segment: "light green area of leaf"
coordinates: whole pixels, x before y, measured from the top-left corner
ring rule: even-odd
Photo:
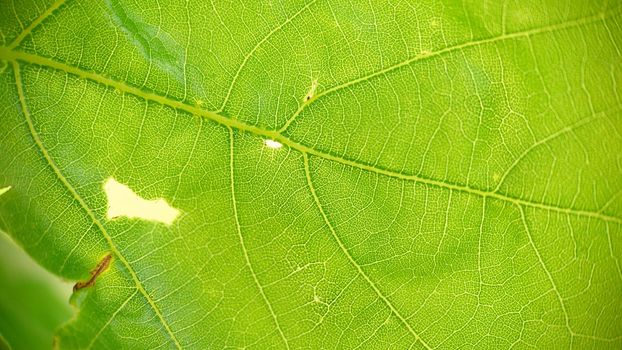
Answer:
[[[55,331],[64,323],[68,321],[73,312],[68,302],[71,291],[71,285],[61,281],[42,268],[7,236],[4,232],[0,232],[0,279],[2,287],[0,289],[0,349],[26,350],[51,348]]]
[[[84,281],[105,255],[112,254],[112,261],[91,285],[73,295],[80,313],[57,333],[59,348],[197,348],[379,348],[451,349],[460,348],[622,348],[622,6],[618,0],[478,1],[182,1],[37,1],[3,2],[0,17],[2,69],[0,75],[0,186],[13,186],[0,200],[0,225],[42,265],[64,278]],[[112,177],[145,200],[163,199],[181,213],[170,225],[123,216],[108,219],[104,181]]]

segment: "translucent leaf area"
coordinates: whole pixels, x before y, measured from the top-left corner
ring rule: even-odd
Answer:
[[[71,300],[76,314],[55,331],[54,346],[62,349],[407,349],[622,348],[622,3],[618,0],[533,0],[519,1],[439,0],[275,0],[269,1],[179,0],[0,0],[0,188],[10,188],[0,196],[0,226],[45,269],[76,284]]]

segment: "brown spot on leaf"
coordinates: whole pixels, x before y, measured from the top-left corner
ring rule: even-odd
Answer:
[[[90,272],[91,276],[88,280],[78,282],[74,285],[73,290],[74,292],[84,288],[90,287],[94,285],[99,275],[107,269],[112,259],[112,255],[108,254],[101,260],[95,268]]]

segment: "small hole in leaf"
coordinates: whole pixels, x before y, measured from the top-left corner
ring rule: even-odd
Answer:
[[[282,147],[283,145],[279,142],[273,140],[267,139],[263,141],[266,147],[274,149],[278,149]]]

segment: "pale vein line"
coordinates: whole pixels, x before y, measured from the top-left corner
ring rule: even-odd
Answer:
[[[317,1],[318,0],[313,0],[306,5],[292,16],[288,18],[282,23],[276,27],[271,30],[263,39],[261,39],[245,57],[243,61],[237,70],[228,89],[227,93],[223,102],[220,108],[215,112],[218,113],[222,112],[226,105],[229,99],[233,89],[242,71],[250,59],[261,45],[266,42],[269,38],[280,30],[286,25],[292,21]]]
[[[614,253],[613,248],[613,244],[612,242],[610,228],[608,224],[606,222],[605,226],[608,240],[608,244],[610,255],[610,256],[614,261],[616,265],[621,282],[622,280],[622,268],[619,260]]]
[[[506,170],[499,180],[497,185],[493,191],[496,192],[500,189],[504,182],[506,178],[512,171],[527,155],[540,146],[545,144],[570,132],[572,132],[581,127],[585,125],[592,120],[596,119],[596,115],[594,117],[590,118],[584,118],[573,124],[563,128],[552,134],[534,143],[529,147],[522,152]],[[604,114],[604,111],[596,114],[597,115]]]
[[[307,102],[302,104],[279,130],[280,133],[284,133],[296,119],[308,106],[322,97],[346,88],[369,80],[375,77],[384,75],[416,62],[460,50],[464,49],[502,41],[541,34],[548,33],[601,21],[608,17],[606,13],[601,13],[596,15],[556,24],[498,36],[490,38],[462,43],[457,45],[451,46],[432,52],[423,52],[415,56],[383,69],[332,87],[322,92],[315,95],[312,99]],[[610,16],[615,12],[607,14]]]
[[[17,60],[50,68],[69,74],[75,75],[135,96],[137,97],[208,119],[220,124],[259,136],[271,139],[298,151],[355,168],[394,178],[416,182],[436,187],[474,194],[482,197],[487,196],[514,204],[524,205],[550,211],[587,217],[622,224],[622,218],[608,215],[598,212],[569,208],[517,198],[502,194],[415,175],[402,173],[344,158],[303,145],[282,135],[278,132],[264,129],[244,123],[237,119],[230,119],[219,114],[201,109],[176,100],[165,97],[152,92],[144,91],[139,88],[120,82],[97,73],[87,71],[47,58],[23,52],[9,50],[0,46],[0,58],[16,61]]]
[[[38,148],[46,161],[56,176],[82,208],[89,217],[102,233],[112,251],[128,270],[137,288],[144,296],[156,314],[160,321],[178,349],[182,348],[164,317],[155,303],[146,291],[133,268],[117,248],[107,231],[83,199],[63,175],[60,170],[52,159],[41,141],[32,121],[29,110],[27,106],[21,78],[19,65],[13,61],[13,65],[18,96],[30,133]]]
[[[103,332],[110,324],[121,310],[125,307],[134,296],[138,293],[138,289],[136,289],[120,306],[111,316],[107,321],[99,330],[91,340],[85,349],[87,349],[85,350],[91,349],[95,342]]]
[[[237,203],[235,195],[234,170],[234,133],[232,128],[228,126],[230,139],[230,181],[232,201],[233,211],[237,232],[245,260],[246,264],[250,271],[255,284],[257,287],[272,317],[278,332],[287,349],[290,349],[289,344],[281,328],[277,317],[266,295],[262,286],[259,281],[253,268],[250,259],[241,230],[237,208]]]
[[[382,293],[378,287],[369,277],[362,268],[355,260],[350,253],[337,234],[333,226],[329,220],[318,197],[312,182],[309,166],[309,162],[307,154],[303,152],[303,157],[305,173],[308,186],[316,206],[320,213],[332,236],[338,245],[340,249],[357,271],[366,281],[371,287],[377,295],[415,338],[427,349],[433,349],[422,340],[407,321],[393,305],[389,299]]]
[[[20,33],[12,43],[8,45],[8,49],[12,49],[19,45],[23,40],[26,37],[48,17],[56,10],[65,3],[65,0],[57,0],[37,18],[26,28]]]
[[[516,205],[519,209],[523,225],[529,240],[529,242],[538,259],[538,260],[550,283],[554,291],[562,309],[564,315],[565,321],[565,325],[572,338],[575,334],[570,327],[568,313],[558,288],[553,278],[551,273],[547,267],[539,251],[536,246],[527,223],[525,213],[523,207],[519,205]]]

